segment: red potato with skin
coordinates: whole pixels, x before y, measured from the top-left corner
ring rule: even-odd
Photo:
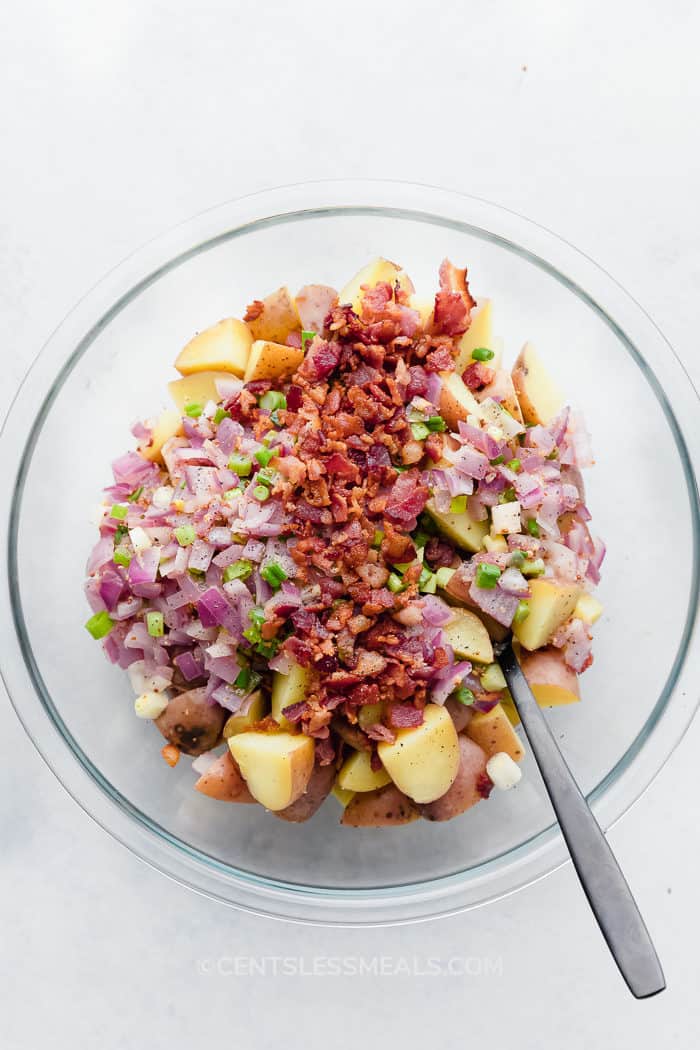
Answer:
[[[357,793],[344,810],[340,823],[345,826],[358,827],[380,827],[405,825],[421,817],[419,807],[393,784],[388,784],[383,787],[373,791]]]
[[[522,423],[523,419],[519,402],[510,373],[504,369],[500,369],[495,372],[493,381],[475,394],[477,401],[482,402],[488,398],[492,398],[500,402],[507,411],[517,420]]]
[[[252,803],[256,801],[250,793],[238,767],[229,750],[223,753],[198,780],[194,785],[195,789],[206,796],[220,801],[232,803]]]
[[[539,704],[544,706],[568,704],[580,700],[578,675],[566,665],[562,650],[552,647],[531,652],[520,649],[518,657],[523,672]]]
[[[296,823],[304,822],[313,817],[330,793],[336,776],[336,770],[334,764],[322,765],[316,763],[310,778],[305,793],[293,803],[284,809],[274,812],[274,816],[286,821]]]
[[[466,735],[459,735],[460,761],[457,775],[451,787],[442,797],[420,807],[422,816],[429,821],[440,822],[449,820],[461,814],[487,796],[490,783],[486,770],[487,757],[484,751]]]
[[[155,724],[166,740],[188,755],[197,756],[214,748],[221,737],[227,714],[222,708],[209,702],[206,698],[204,688],[197,688],[179,694],[172,698],[161,715],[155,720]]]
[[[473,712],[471,708],[461,703],[454,698],[450,698],[445,702],[445,707],[449,712],[458,733],[466,729],[473,716]]]
[[[322,331],[325,318],[332,308],[338,301],[338,293],[333,287],[318,284],[316,285],[307,285],[300,289],[295,298],[295,302],[303,330],[319,333]]]

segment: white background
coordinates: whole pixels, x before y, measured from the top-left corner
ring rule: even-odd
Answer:
[[[699,384],[698,57],[700,14],[692,0],[665,3],[538,0],[449,3],[311,2],[213,2],[5,0],[0,18],[3,60],[0,69],[0,410],[3,414],[27,366],[64,313],[105,270],[146,239],[213,203],[267,186],[312,178],[370,175],[436,183],[496,200],[554,229],[598,260],[648,307]],[[452,920],[409,928],[363,932],[292,927],[237,913],[197,897],[145,867],[109,838],[67,797],[29,744],[3,694],[1,728],[0,1042],[6,1050],[99,1046],[103,1049],[203,1047],[211,1039],[254,1050],[284,1046],[312,1050],[353,1040],[366,1047],[606,1048],[683,1048],[698,1046],[697,944],[699,839],[697,817],[699,722],[695,724],[651,789],[610,836],[656,941],[670,987],[662,997],[640,1004],[631,1000],[618,977],[569,867],[507,900]],[[413,957],[467,956],[502,966],[502,975],[459,977],[240,977],[202,973],[211,966],[226,971],[233,956],[299,955],[309,970],[320,955]]]

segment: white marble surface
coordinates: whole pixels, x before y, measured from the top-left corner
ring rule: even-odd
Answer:
[[[700,14],[691,0],[664,5],[545,1],[447,4],[443,13],[412,0],[399,5],[357,1],[342,12],[331,3],[144,2],[52,4],[47,0],[6,0],[2,13],[3,61],[0,71],[0,342],[3,367],[0,413],[40,345],[70,306],[102,273],[136,245],[209,204],[262,187],[315,177],[377,175],[439,183],[499,201],[553,228],[595,257],[648,307],[700,384],[698,283],[700,268],[697,44]],[[697,813],[697,721],[653,786],[610,836],[656,940],[670,988],[658,999],[636,1004],[627,995],[592,922],[570,867],[510,899],[458,918],[413,928],[364,932],[292,927],[239,914],[197,897],[148,869],[109,838],[63,793],[26,738],[3,695],[0,710],[2,737],[1,1042],[9,1050],[100,1045],[105,1050],[202,1046],[212,1037],[256,1050],[283,1045],[312,1049],[341,1041],[350,1021],[368,1048],[390,1046],[569,1048],[681,1048],[697,1046],[697,863],[700,853]],[[329,956],[403,958],[469,956],[474,961],[468,977],[231,975],[232,958],[297,955],[308,972]]]

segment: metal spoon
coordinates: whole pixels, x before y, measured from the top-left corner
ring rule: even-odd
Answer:
[[[566,763],[508,641],[499,650],[500,664],[557,817],[575,869],[598,924],[614,959],[632,994],[638,999],[650,997],[665,989],[665,978],[653,944],[632,894],[607,841]]]

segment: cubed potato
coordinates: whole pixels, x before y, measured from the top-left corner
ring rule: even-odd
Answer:
[[[246,322],[254,340],[269,341],[276,343],[284,343],[290,333],[301,330],[301,322],[294,298],[287,287],[283,286],[269,295],[263,300],[250,305],[246,314]]]
[[[260,721],[264,718],[267,712],[267,702],[261,691],[257,691],[253,696],[248,709],[245,714],[232,714],[227,720],[224,726],[223,734],[225,739],[227,739],[251,728],[251,726]]]
[[[199,333],[183,348],[175,362],[175,367],[183,376],[208,371],[222,371],[234,374],[240,378],[244,375],[253,339],[250,329],[243,321],[233,318],[226,318],[209,328]]]
[[[195,757],[213,749],[220,741],[226,714],[222,708],[209,702],[204,688],[196,688],[175,695],[170,700],[166,708],[154,723],[166,740],[183,752]]]
[[[369,792],[355,794],[345,808],[341,820],[341,825],[356,827],[381,827],[405,825],[414,821],[420,817],[418,806],[391,782],[382,788]]]
[[[541,706],[557,706],[576,702],[580,700],[578,675],[566,665],[562,651],[553,647],[530,653],[521,650],[518,655],[520,665],[534,695]]]
[[[358,711],[358,721],[361,729],[365,730],[371,725],[381,723],[384,711],[384,704],[381,702],[370,704],[366,704],[361,706]]]
[[[488,299],[478,301],[477,306],[472,312],[470,326],[460,339],[455,371],[461,376],[473,361],[472,354],[473,350],[479,348],[486,348],[494,351],[494,358],[485,363],[492,368],[498,368],[500,364],[500,348],[495,347],[492,326],[492,301]]]
[[[561,582],[548,578],[533,579],[530,584],[529,615],[523,620],[514,626],[513,633],[523,646],[529,650],[539,649],[547,644],[556,630],[571,616],[581,593],[581,587],[575,584]]]
[[[519,422],[523,423],[523,416],[512,378],[509,372],[504,369],[498,369],[492,382],[476,393],[475,398],[479,403],[489,398],[499,401],[508,412]],[[494,362],[488,362],[490,368]]]
[[[330,793],[332,788],[335,776],[335,766],[331,764],[323,765],[316,763],[304,793],[294,802],[283,810],[273,812],[275,816],[288,822],[299,823],[307,821],[316,813]]]
[[[248,789],[247,785],[235,760],[228,749],[226,750],[197,781],[194,786],[197,791],[211,798],[222,801],[233,803],[254,803],[255,800]]]
[[[466,730],[468,736],[480,746],[488,757],[500,752],[505,752],[515,761],[520,761],[524,755],[524,748],[511,723],[503,706],[499,703],[489,712],[475,712]]]
[[[185,412],[185,406],[189,404],[199,404],[204,405],[210,401],[216,402],[220,400],[216,385],[217,380],[231,381],[231,373],[222,371],[211,371],[195,373],[169,383],[168,389],[181,415]]]
[[[511,375],[524,420],[527,424],[541,424],[546,425],[554,419],[563,407],[563,397],[549,376],[541,360],[531,343],[526,343],[515,362]]]
[[[520,718],[509,690],[505,690],[500,703],[508,718],[512,726],[517,727],[520,723]]]
[[[489,531],[489,520],[475,521],[467,511],[456,513],[438,511],[435,506],[434,499],[427,502],[425,509],[437,526],[440,532],[460,548],[473,553],[482,549],[484,540]]]
[[[347,806],[354,796],[355,792],[344,789],[339,786],[337,782],[336,782],[332,789],[331,793],[337,800],[344,809]]]
[[[180,412],[170,409],[163,411],[151,427],[151,436],[149,442],[138,446],[138,451],[140,455],[152,462],[162,462],[162,449],[164,444],[172,438],[182,433],[182,418]]]
[[[600,617],[605,608],[596,597],[587,592],[583,592],[580,596],[574,610],[573,616],[591,625],[593,625]]]
[[[312,738],[302,734],[293,734],[286,732],[268,732],[246,731],[228,739],[228,745],[254,798],[269,810],[276,811],[284,809],[292,804],[306,791],[314,766],[314,742]]]
[[[461,659],[474,661],[483,664],[490,664],[493,660],[493,649],[491,640],[485,627],[477,615],[467,610],[455,611],[453,618],[443,629],[446,640],[453,648],[456,656]]]
[[[267,379],[272,380],[290,377],[300,366],[304,358],[304,353],[301,349],[284,345],[276,342],[261,340],[256,340],[252,345],[244,377],[246,382]]]
[[[463,733],[458,739],[459,759],[457,774],[451,786],[445,794],[431,803],[420,807],[422,816],[429,821],[440,822],[453,819],[485,798],[484,791],[491,787],[486,773],[487,756],[480,746]]]
[[[449,712],[439,705],[428,704],[423,711],[424,721],[421,726],[398,730],[394,743],[382,742],[378,743],[378,754],[389,775],[399,789],[418,803],[427,803],[444,795],[456,777],[459,761],[459,750],[457,733]]]
[[[302,330],[321,333],[326,316],[338,301],[338,292],[331,286],[317,285],[307,285],[300,289],[295,298],[295,303],[299,316]]]
[[[433,321],[434,311],[434,298],[430,299],[425,299],[415,295],[411,295],[409,306],[419,314],[421,326],[424,330],[428,330]]]
[[[443,380],[440,395],[440,413],[451,432],[457,432],[459,420],[466,422],[469,415],[479,418],[480,412],[479,403],[457,373],[443,374]]]
[[[274,672],[271,699],[271,714],[277,723],[284,728],[288,728],[290,724],[281,712],[286,708],[305,699],[311,675],[311,670],[294,663],[289,673]]]
[[[348,757],[339,771],[337,778],[338,785],[343,789],[355,792],[364,792],[374,790],[381,787],[390,782],[391,778],[385,769],[381,768],[376,771],[371,768],[371,753],[367,751],[356,751]]]
[[[359,314],[361,310],[361,301],[363,294],[362,286],[374,287],[381,282],[387,282],[393,286],[397,283],[409,293],[413,291],[413,286],[411,281],[398,265],[386,259],[379,257],[374,259],[359,271],[344,287],[339,294],[338,300],[341,305],[350,304],[355,312]]]

